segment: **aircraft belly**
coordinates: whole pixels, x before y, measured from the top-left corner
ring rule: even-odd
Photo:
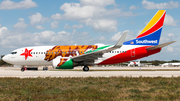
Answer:
[[[52,62],[51,61],[49,62],[43,60],[41,61],[23,61],[15,62],[12,64],[17,65],[28,65],[26,66],[30,65],[28,66],[38,65],[40,66],[43,65],[41,66],[46,65],[52,65]]]
[[[48,62],[43,59],[45,58],[38,56],[40,57],[35,56],[33,57],[28,57],[26,61],[24,57],[20,57],[17,59],[15,60],[17,61],[12,61],[11,63],[15,65],[28,65],[26,66],[30,65],[28,66],[39,65],[52,65],[52,62],[50,61]]]

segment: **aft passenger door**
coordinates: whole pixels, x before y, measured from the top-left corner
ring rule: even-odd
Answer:
[[[134,47],[131,51],[131,57],[135,57],[135,49]]]

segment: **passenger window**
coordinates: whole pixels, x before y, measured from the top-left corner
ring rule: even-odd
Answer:
[[[119,51],[116,52],[119,53]]]
[[[40,53],[43,54],[43,52]]]
[[[38,52],[35,53],[38,54]]]
[[[111,52],[114,53],[114,51]]]

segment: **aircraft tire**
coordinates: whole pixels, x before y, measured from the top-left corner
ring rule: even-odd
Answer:
[[[25,68],[21,68],[21,71],[24,72]]]
[[[89,72],[89,67],[88,66],[84,66],[83,71],[87,72],[88,70]]]
[[[43,71],[47,71],[48,69],[48,67],[43,67]]]

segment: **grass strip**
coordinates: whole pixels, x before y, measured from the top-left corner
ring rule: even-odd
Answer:
[[[144,101],[145,100],[152,101],[157,100],[155,101],[174,100],[179,100],[180,98],[180,77],[173,77],[169,78],[161,77],[108,77],[110,78],[103,77],[99,77],[95,78],[91,77],[83,78],[78,77],[80,78],[22,78],[24,79],[18,78],[0,78],[0,100],[10,101],[12,100],[16,100],[21,101],[19,100],[37,101],[42,100],[40,101],[49,100],[60,100],[67,101],[72,100],[83,101],[81,100],[99,101],[103,100],[103,101],[132,100]]]

